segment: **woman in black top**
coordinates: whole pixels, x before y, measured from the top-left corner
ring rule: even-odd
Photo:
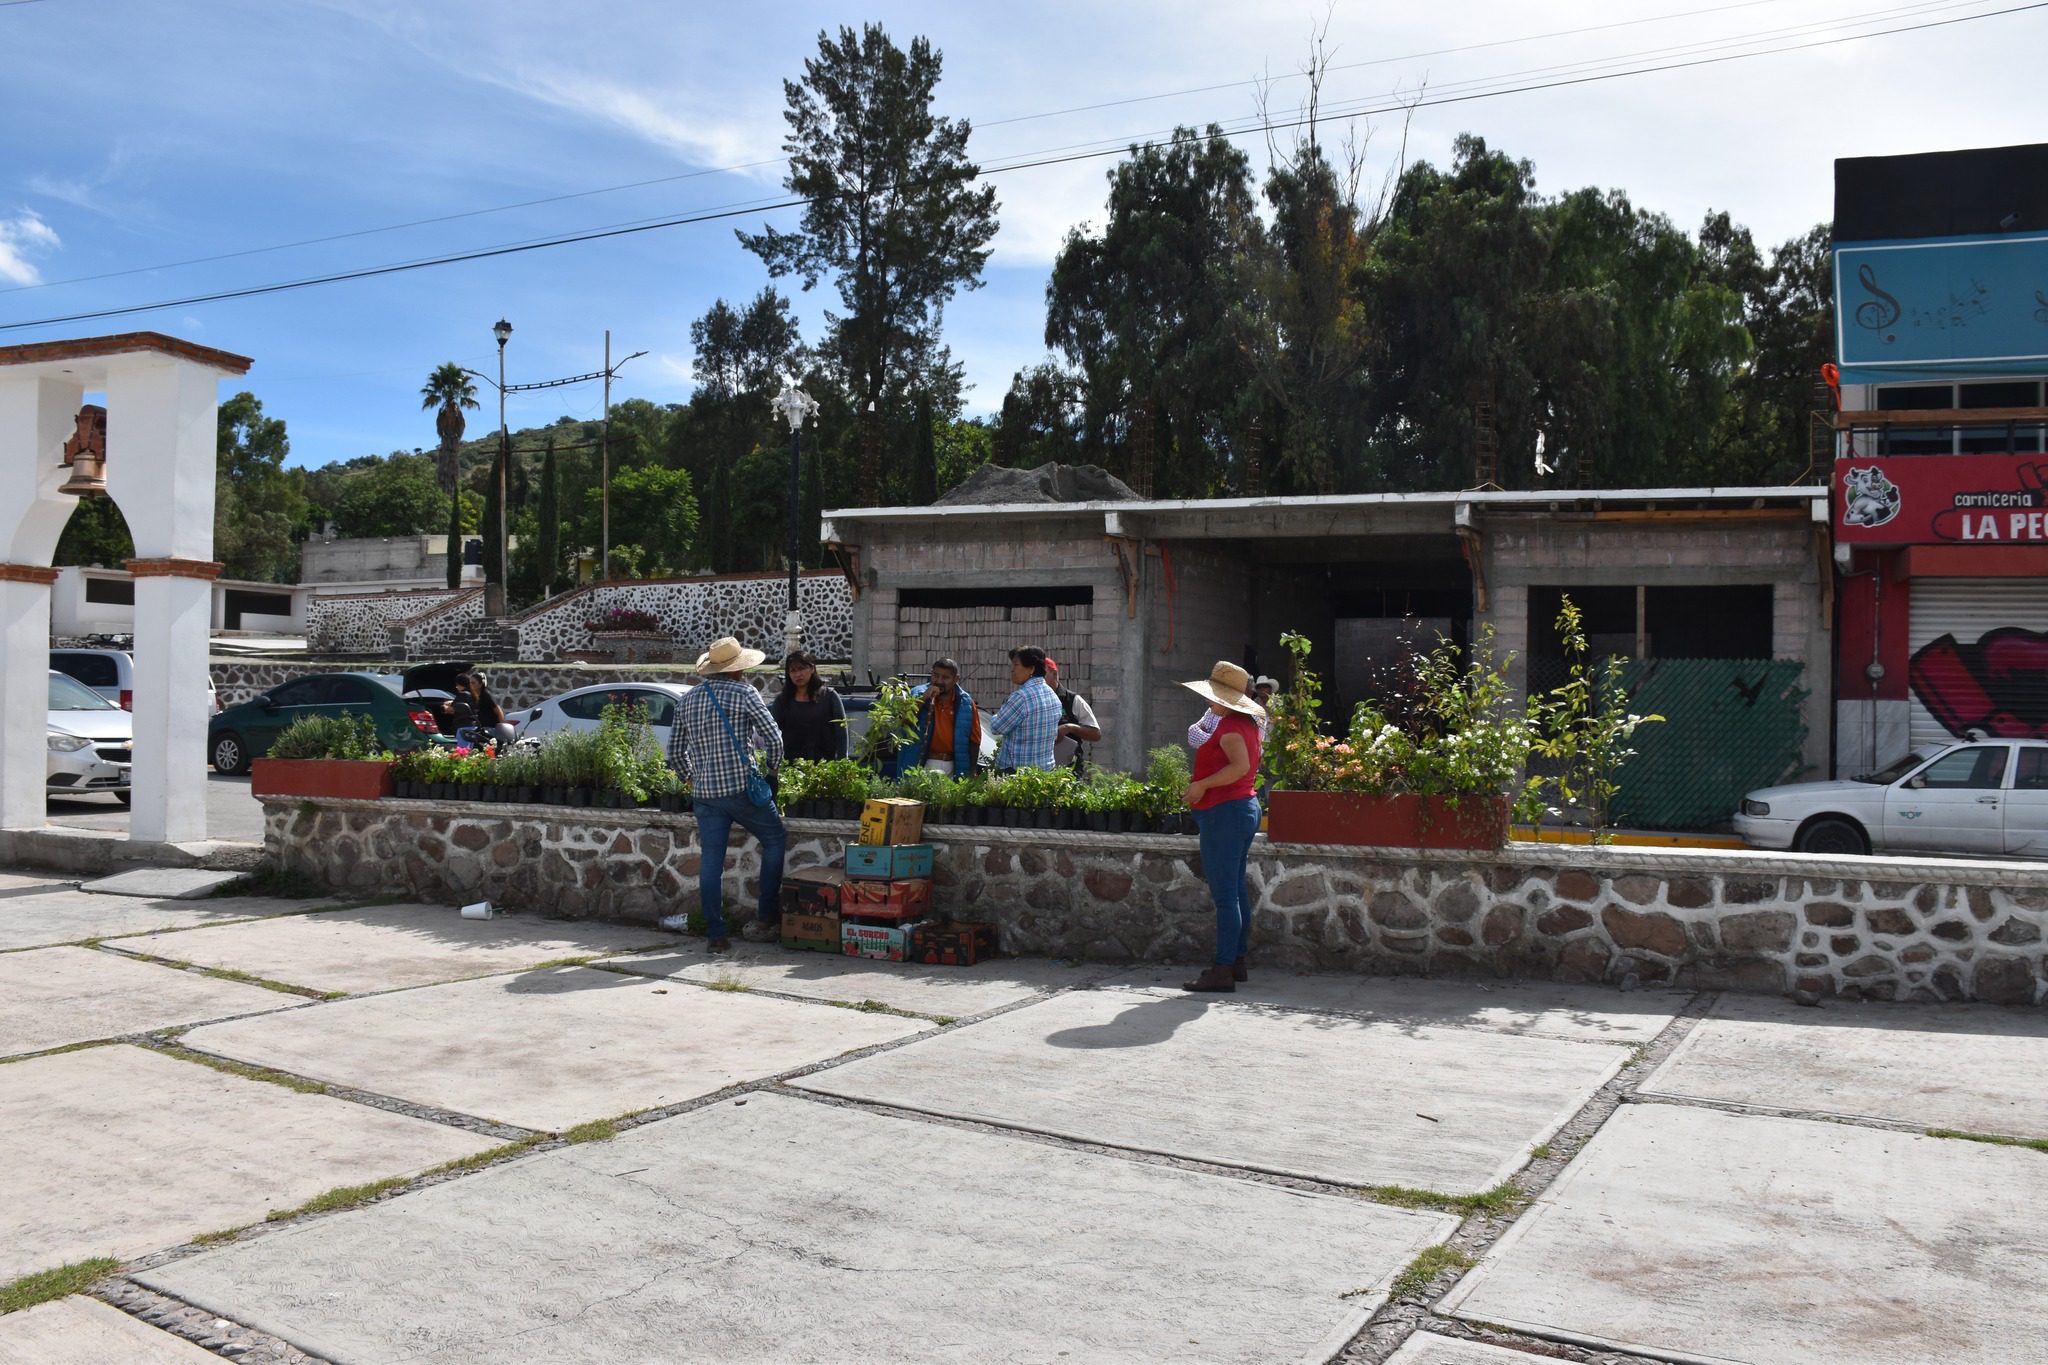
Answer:
[[[785,683],[770,707],[783,735],[785,758],[815,760],[842,758],[848,753],[844,703],[834,689],[820,684],[814,663],[800,651],[789,655],[784,662]]]
[[[471,673],[462,675],[457,679],[458,692],[466,693],[473,710],[472,726],[479,732],[481,740],[502,748],[511,742],[515,727],[508,721],[502,708],[489,691],[484,677],[480,674]]]

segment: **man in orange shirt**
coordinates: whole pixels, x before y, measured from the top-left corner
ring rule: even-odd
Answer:
[[[918,765],[951,776],[963,776],[973,773],[981,750],[981,724],[972,697],[959,686],[958,663],[943,657],[932,664],[929,683],[916,688],[913,694],[922,697],[916,739],[899,754],[898,773]]]

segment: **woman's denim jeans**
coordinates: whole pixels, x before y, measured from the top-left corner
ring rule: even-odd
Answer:
[[[1193,812],[1198,828],[1201,859],[1216,909],[1217,920],[1215,964],[1228,965],[1248,953],[1252,919],[1252,905],[1246,889],[1248,855],[1260,821],[1260,806],[1256,798],[1243,798]]]

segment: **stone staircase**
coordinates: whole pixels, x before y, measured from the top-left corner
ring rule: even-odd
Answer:
[[[516,627],[498,619],[483,618],[471,622],[430,652],[433,659],[461,659],[482,662],[513,662],[518,658],[518,632]]]

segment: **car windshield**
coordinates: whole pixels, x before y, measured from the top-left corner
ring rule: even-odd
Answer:
[[[1916,751],[1877,771],[1857,776],[1856,781],[1880,785],[1889,785],[1898,781],[1927,761],[1931,755],[1923,751]]]
[[[52,671],[49,676],[48,693],[48,709],[53,712],[66,711],[92,711],[119,710],[117,706],[103,698],[96,692],[64,674]]]

